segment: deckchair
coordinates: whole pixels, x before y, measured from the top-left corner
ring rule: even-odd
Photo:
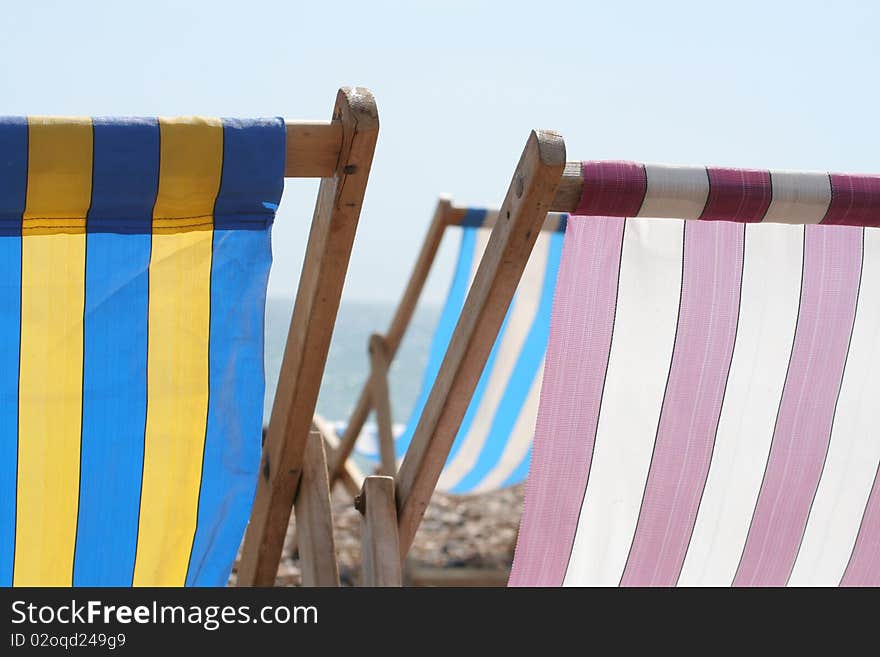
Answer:
[[[393,475],[407,449],[455,325],[498,216],[497,210],[454,206],[448,198],[439,199],[424,242],[406,288],[385,335],[373,334],[370,339],[371,374],[364,386],[350,421],[346,425],[338,448],[328,457],[331,464],[331,485],[340,474],[353,445],[361,463],[380,466],[383,474]],[[525,479],[537,407],[553,295],[567,214],[550,212],[546,218],[514,298],[467,411],[437,489],[458,494],[486,491],[520,483]],[[410,416],[410,420],[399,436],[393,436],[387,373],[408,326],[444,235],[452,233],[459,241],[457,262],[431,345],[422,387]],[[377,422],[375,434],[362,435],[369,409],[374,408]]]
[[[570,166],[558,205],[573,211],[562,259],[524,513],[510,583],[514,585],[610,585],[815,586],[880,584],[880,442],[878,436],[880,377],[880,176],[648,165],[625,162],[584,162]]]
[[[496,221],[463,306],[400,467],[396,475],[374,475],[366,477],[356,504],[363,514],[364,583],[368,585],[391,585],[401,583],[401,562],[406,556],[431,497],[503,322],[534,245],[539,236],[565,165],[564,144],[558,135],[542,132],[531,135],[517,167],[508,193],[498,212]],[[413,306],[416,300],[408,301],[406,295],[400,307]],[[365,402],[363,414],[369,413],[369,404]]]
[[[378,123],[373,97],[363,88],[339,91],[331,122],[287,123],[282,119],[243,120],[195,118],[124,119],[16,118],[0,120],[0,336],[0,551],[0,585],[52,585],[225,585],[250,515],[238,578],[239,584],[272,583],[287,522],[304,465],[311,421],[377,137]],[[263,386],[263,321],[267,279],[271,258],[269,235],[285,177],[322,177],[268,434],[260,456]],[[310,499],[305,482],[296,498]]]
[[[501,212],[511,219],[493,238],[452,338],[448,352],[395,483],[399,552],[406,555],[464,412],[458,395],[471,393],[502,312],[489,309],[509,299],[509,286],[518,276],[545,211],[571,211],[558,282],[524,511],[510,585],[608,584],[643,585],[704,584],[880,584],[880,445],[876,438],[880,316],[877,307],[880,177],[591,162],[564,164],[564,145],[556,133],[540,132],[531,135]]]

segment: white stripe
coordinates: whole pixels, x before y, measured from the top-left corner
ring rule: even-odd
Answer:
[[[798,312],[803,254],[803,227],[768,224],[753,224],[746,227],[745,248],[741,301],[736,341],[710,467],[699,510],[679,581],[682,586],[727,586],[732,583],[746,538],[762,480],[790,356]]]
[[[674,341],[680,295],[683,231],[683,221],[655,219],[628,219],[625,229],[615,324],[590,475],[564,585],[617,585],[623,571],[635,529],[648,472]]]
[[[832,586],[838,584],[844,572],[858,532],[862,516],[880,459],[880,442],[877,428],[880,424],[880,317],[880,231],[866,228],[863,268],[856,319],[836,411],[828,454],[797,559],[789,583],[794,586]]]
[[[696,219],[702,214],[709,192],[709,180],[707,170],[701,167],[690,167],[650,164],[645,164],[647,184],[645,199],[639,212],[638,217],[674,217],[684,219]]]
[[[511,375],[533,322],[540,303],[549,251],[550,233],[542,233],[537,240],[519,283],[504,333],[498,346],[492,369],[489,375],[480,403],[468,432],[461,440],[457,453],[443,471],[437,486],[439,490],[447,490],[453,487],[470,472],[479,457],[489,433],[499,404],[507,387]]]
[[[497,489],[506,481],[526,456],[533,439],[543,377],[544,364],[543,360],[537,371],[524,403],[497,465],[488,473],[478,485],[474,487],[474,492],[483,492]]]
[[[772,201],[763,220],[767,222],[798,224],[817,224],[824,218],[830,203],[832,194],[829,176],[824,173],[773,171],[771,175],[772,189]]]

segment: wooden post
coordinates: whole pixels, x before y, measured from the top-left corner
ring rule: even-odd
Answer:
[[[437,205],[427,233],[405,290],[385,335],[385,346],[389,364],[392,362],[408,327],[425,283],[435,258],[450,218],[451,202],[447,197],[441,197]],[[371,407],[370,384],[368,380],[363,388],[340,441],[339,448],[328,456],[331,483],[339,476],[369,415]]]
[[[363,484],[363,475],[352,465],[350,461],[346,461],[337,480],[348,494],[353,498],[359,494]],[[328,456],[338,447],[339,440],[332,425],[323,418],[316,414],[313,418],[312,428],[319,432],[324,442],[325,451]],[[331,492],[332,494],[333,488],[331,483]]]
[[[371,372],[370,383],[372,404],[375,411],[378,433],[381,469],[381,474],[393,477],[396,473],[396,461],[389,391],[388,386],[388,371],[389,363],[384,339],[378,334],[372,334],[369,341],[369,350],[371,365]]]
[[[303,473],[295,504],[302,582],[303,586],[339,586],[339,578],[333,530],[333,521],[324,445],[320,434],[316,431],[311,431],[305,448]]]
[[[401,558],[405,557],[427,506],[504,317],[557,189],[565,164],[565,148],[561,135],[544,131],[531,133],[518,165],[445,355],[397,477],[400,550]]]
[[[399,556],[399,542],[397,528],[397,516],[394,489],[394,478],[385,476],[370,476],[365,478],[363,491],[356,501],[356,506],[362,515],[361,527],[362,557],[362,577],[364,586],[387,587],[398,587],[402,585],[402,568]]]
[[[312,431],[319,434],[324,446],[324,456],[326,468],[326,455],[332,452],[339,443],[331,425],[319,415],[314,414],[312,424]],[[344,489],[353,499],[360,493],[363,485],[363,478],[348,461],[337,481],[342,485]],[[299,550],[299,530],[294,526],[294,531],[288,545],[291,551],[296,554]],[[332,498],[333,486],[329,484],[328,476],[328,487]],[[308,467],[307,460],[304,466]]]
[[[339,90],[332,120],[341,124],[342,144],[333,174],[322,179],[314,214],[261,462],[260,475],[250,522],[246,532],[239,571],[239,583],[244,586],[271,585],[275,578],[294,497],[303,467],[303,456],[326,360],[377,138],[379,125],[375,101],[369,91],[361,88]]]

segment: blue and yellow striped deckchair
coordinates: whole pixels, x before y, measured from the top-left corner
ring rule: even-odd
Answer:
[[[538,404],[556,278],[567,217],[563,212],[548,214],[460,427],[438,484],[438,489],[454,493],[482,492],[520,483],[525,479]],[[385,337],[373,336],[370,350],[383,352],[382,377],[401,340],[446,228],[456,227],[460,237],[457,265],[434,335],[421,389],[407,425],[395,439],[393,461],[386,455],[381,469],[391,473],[406,452],[432,387],[497,218],[497,212],[478,208],[458,208],[441,198],[409,285]],[[367,400],[367,413],[362,412],[360,403],[345,428],[340,445],[342,449],[361,433],[354,453],[372,463],[381,461],[381,443],[388,440],[390,411],[380,408],[388,403],[386,396],[376,390],[376,372],[361,397]],[[362,430],[370,407],[377,409],[377,431]],[[340,461],[331,459],[331,466]]]
[[[266,286],[271,261],[270,232],[286,175],[323,176],[331,191],[339,185],[339,167],[348,163],[357,131],[348,100],[362,92],[340,91],[335,122],[286,125],[283,119],[248,120],[193,118],[126,119],[10,118],[0,120],[0,418],[0,585],[106,586],[157,585],[225,585],[250,515],[260,468],[263,383],[263,327]],[[311,361],[285,373],[287,398],[280,406],[287,425],[307,434],[326,351],[326,340],[315,331],[331,332],[358,213],[338,213],[333,194],[318,203],[299,296],[327,293],[326,308],[299,302],[291,326],[303,339],[288,357],[304,362],[303,352],[312,351]],[[361,154],[352,194],[362,196],[370,161]],[[286,438],[291,457],[301,459],[305,437],[293,433]],[[274,470],[261,478],[261,487],[279,483]],[[334,222],[344,228],[335,242],[326,238]],[[267,544],[263,525],[253,541]],[[306,365],[319,375],[298,378]],[[285,508],[269,495],[277,517]]]

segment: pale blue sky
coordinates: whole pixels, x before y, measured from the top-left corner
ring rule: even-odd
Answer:
[[[135,114],[282,115],[289,118],[328,118],[337,86],[355,84],[371,87],[378,100],[382,129],[345,292],[347,299],[395,300],[405,281],[438,193],[449,192],[459,203],[499,204],[530,128],[554,128],[565,136],[570,159],[611,159],[868,172],[880,171],[880,4],[876,0],[714,1],[491,2],[471,1],[352,2],[236,1],[231,0],[126,2],[29,0],[3,3],[0,27],[0,114]],[[313,182],[289,182],[273,236],[275,255],[270,295],[294,294],[316,189]],[[445,293],[454,254],[446,247],[426,293],[438,301]]]

